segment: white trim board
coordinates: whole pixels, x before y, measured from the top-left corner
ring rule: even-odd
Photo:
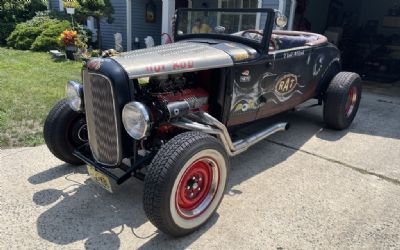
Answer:
[[[126,33],[127,39],[127,44],[126,51],[128,51],[132,50],[132,0],[126,0],[127,12],[126,10],[127,28],[127,35]]]
[[[63,0],[59,0],[59,11],[64,11],[64,9]]]

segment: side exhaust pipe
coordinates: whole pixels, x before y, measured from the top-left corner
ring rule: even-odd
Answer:
[[[254,134],[244,139],[234,142],[232,140],[225,125],[220,122],[209,114],[208,113],[200,112],[201,113],[192,114],[185,118],[178,121],[172,122],[172,125],[189,130],[199,131],[210,134],[216,135],[222,142],[227,152],[231,156],[235,156],[244,152],[248,149],[255,144],[276,133],[282,131],[289,130],[289,123],[279,123],[272,126]]]

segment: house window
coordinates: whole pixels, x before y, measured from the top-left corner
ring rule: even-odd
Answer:
[[[229,27],[234,27],[238,30],[227,30],[231,33],[238,32],[243,30],[254,29],[254,28],[259,29],[259,14],[253,13],[255,14],[245,13],[247,14],[241,13],[221,13],[218,18],[218,23],[224,26]],[[218,5],[219,8],[235,8],[239,9],[248,8],[258,8],[259,0],[219,0]],[[256,23],[256,28],[255,26]]]
[[[222,8],[257,8],[258,6],[258,0],[219,0],[219,7]]]

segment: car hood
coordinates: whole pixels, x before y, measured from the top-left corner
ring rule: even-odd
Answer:
[[[232,66],[234,62],[250,58],[253,51],[242,48],[237,44],[231,43],[224,43],[210,44],[197,42],[184,41],[180,42],[127,52],[116,55],[112,59],[119,63],[125,69],[130,79],[158,75],[171,74],[226,67]]]

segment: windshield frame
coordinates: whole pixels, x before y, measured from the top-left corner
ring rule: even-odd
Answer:
[[[269,42],[271,38],[275,15],[275,10],[267,8],[250,8],[246,9],[228,8],[180,8],[176,10],[176,18],[174,32],[174,37],[176,42],[178,41],[196,38],[205,38],[223,40],[231,41],[245,44],[250,46],[258,50],[268,53],[269,46]],[[217,34],[211,33],[207,34],[203,33],[199,34],[188,34],[178,35],[178,31],[176,27],[179,22],[180,18],[180,13],[184,11],[193,12],[199,11],[210,12],[229,12],[236,13],[240,12],[251,13],[267,13],[267,19],[263,31],[263,39],[259,42],[253,41],[249,39],[237,36],[222,34]]]

